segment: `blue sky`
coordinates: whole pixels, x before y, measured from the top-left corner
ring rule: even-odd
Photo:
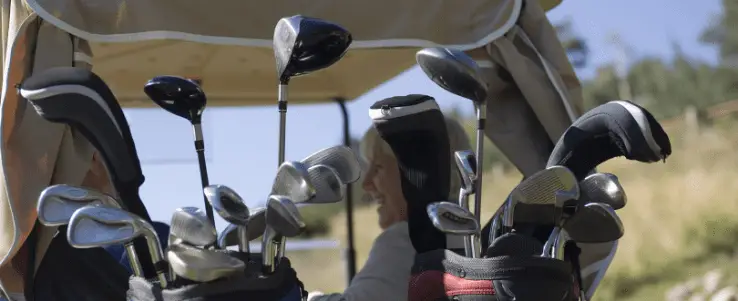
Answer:
[[[626,0],[612,1],[565,0],[560,6],[549,12],[549,17],[555,22],[567,19],[572,20],[577,33],[586,38],[590,46],[592,59],[589,67],[578,72],[585,79],[593,74],[596,66],[612,61],[612,47],[606,39],[611,33],[618,32],[631,49],[633,56],[652,56],[669,57],[673,55],[672,42],[678,42],[686,53],[695,58],[715,62],[717,55],[714,49],[701,45],[697,41],[700,32],[720,9],[718,0]],[[277,167],[277,149],[278,117],[276,106],[238,108],[208,108],[204,115],[204,126],[210,183],[232,186],[251,206],[260,206],[265,200]],[[142,163],[146,181],[141,190],[141,195],[153,219],[168,222],[175,208],[186,206],[203,207],[203,203],[197,162],[192,143],[192,132],[190,122],[157,109],[126,110]],[[317,150],[341,143],[341,120],[339,108],[334,103],[324,105],[290,106],[288,114],[286,159],[298,160]],[[366,109],[375,101],[386,97],[414,93],[433,95],[444,108],[459,106],[471,114],[472,107],[466,101],[448,93],[432,84],[416,66],[348,104],[352,134],[358,137],[371,125]],[[217,228],[224,229],[225,222],[218,219]],[[183,163],[155,163],[164,159]]]

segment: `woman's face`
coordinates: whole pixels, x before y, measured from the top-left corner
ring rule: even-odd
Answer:
[[[379,206],[378,210],[380,227],[384,229],[398,222],[407,220],[406,202],[402,193],[399,169],[396,160],[391,156],[386,154],[378,148],[374,148],[373,153],[372,160],[369,165],[369,168],[362,184],[364,189]]]

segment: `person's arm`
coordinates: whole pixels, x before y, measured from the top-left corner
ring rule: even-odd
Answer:
[[[341,294],[322,295],[318,292],[310,295],[308,301],[366,301],[389,300],[405,300],[407,296],[408,281],[415,254],[415,250],[410,242],[407,223],[403,222],[392,226],[382,233],[375,241],[365,265],[352,281],[348,288]]]

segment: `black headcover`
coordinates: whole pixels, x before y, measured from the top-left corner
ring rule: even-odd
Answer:
[[[20,94],[32,104],[39,115],[48,121],[67,124],[80,133],[101,153],[115,188],[126,210],[131,212],[151,223],[150,217],[139,195],[139,189],[144,180],[140,163],[130,129],[124,114],[114,95],[102,79],[87,69],[70,67],[57,67],[42,71],[26,79],[20,86]],[[134,240],[139,258],[150,258],[148,249],[143,238]],[[154,269],[149,260],[142,262],[146,276],[155,276]]]
[[[371,106],[369,114],[378,133],[391,146],[399,166],[403,193],[407,203],[410,238],[416,251],[420,253],[432,250],[446,248],[446,235],[434,227],[427,214],[426,207],[431,203],[446,200],[449,194],[450,168],[450,149],[444,116],[433,98],[426,95],[409,95],[388,98],[377,102]]]
[[[662,127],[647,110],[629,101],[622,100],[608,102],[589,111],[577,119],[565,132],[559,140],[549,158],[547,166],[562,165],[572,170],[579,180],[583,180],[591,170],[600,164],[612,158],[623,156],[630,160],[650,163],[665,160],[671,153],[671,144],[668,136]]]

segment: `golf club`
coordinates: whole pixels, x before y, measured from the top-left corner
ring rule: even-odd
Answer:
[[[624,227],[620,219],[612,207],[603,203],[592,202],[584,205],[564,224],[563,228],[574,241],[582,243],[600,243],[613,241],[621,238],[624,233]]]
[[[32,104],[38,115],[47,121],[67,124],[80,133],[97,149],[104,161],[112,184],[123,208],[151,223],[151,219],[139,195],[139,189],[144,181],[140,162],[127,120],[116,98],[103,80],[89,70],[83,68],[67,67],[54,67],[34,74],[24,80],[19,89],[19,93]],[[145,257],[152,256],[143,238],[134,239],[134,244],[137,254]],[[151,264],[147,262],[142,264],[144,275],[148,278],[156,276],[156,268]]]
[[[40,194],[37,205],[38,218],[40,222],[46,226],[60,226],[68,224],[72,215],[78,209],[88,205],[104,205],[110,207],[120,208],[121,206],[117,200],[111,196],[101,192],[86,188],[62,184],[47,187]]]
[[[475,156],[473,152],[468,150],[466,151],[458,151],[454,152],[455,162],[461,179],[462,185],[460,189],[458,199],[459,205],[469,210],[469,195],[476,193],[476,184],[477,174]],[[473,236],[464,236],[464,246],[466,255],[474,254],[476,249],[480,254],[481,252],[480,246],[474,244]]]
[[[205,249],[216,244],[217,236],[217,231],[209,221],[205,213],[200,209],[196,207],[183,207],[175,210],[170,221],[170,228],[168,240],[168,245],[179,244],[185,244],[198,247]]]
[[[484,146],[484,132],[486,117],[486,100],[488,93],[488,87],[481,70],[474,60],[462,51],[453,49],[436,47],[423,49],[417,52],[416,61],[428,78],[444,89],[454,94],[473,101],[475,108],[477,121],[476,132],[476,165],[479,169],[483,168]],[[477,173],[474,206],[474,214],[478,220],[480,219],[482,195],[482,172]]]
[[[563,212],[563,208],[567,201],[578,200],[580,195],[577,179],[571,171],[562,166],[552,166],[533,174],[516,186],[510,194],[505,205],[504,219],[503,226],[508,233],[513,227],[515,222],[520,222],[546,224],[558,224]]]
[[[69,244],[75,248],[90,248],[118,244],[125,244],[132,262],[136,263],[132,268],[135,275],[144,277],[141,272],[140,263],[137,252],[130,247],[130,242],[141,236],[145,238],[151,255],[152,265],[161,267],[163,254],[159,242],[158,236],[152,225],[148,222],[132,213],[116,208],[92,205],[79,208],[72,216],[67,231],[67,237]],[[161,268],[156,271],[162,288],[166,288],[168,283],[165,269]]]
[[[205,146],[201,123],[203,113],[207,103],[206,95],[197,82],[180,77],[172,76],[157,76],[147,82],[144,87],[144,91],[150,99],[163,109],[175,115],[183,118],[189,120],[193,128],[195,149],[197,154],[202,186],[204,188],[209,185],[208,174],[204,150]],[[213,210],[207,200],[204,200],[207,217],[211,224],[215,227]]]
[[[448,202],[436,202],[427,205],[427,213],[431,220],[434,226],[442,232],[449,234],[468,236],[472,237],[480,232],[480,224],[473,214],[466,208],[454,203]],[[479,258],[481,254],[474,252],[476,249],[466,249],[466,257]]]
[[[296,15],[291,17],[286,17],[279,20],[274,29],[273,43],[278,79],[278,108],[280,116],[279,131],[279,152],[278,156],[280,165],[285,159],[285,148],[286,116],[288,99],[287,95],[289,82],[291,78],[311,73],[331,66],[343,57],[352,41],[351,35],[347,30],[336,24],[324,20]]]
[[[304,165],[309,168],[315,165],[320,164],[330,168],[334,171],[341,183],[346,184],[350,184],[355,182],[360,178],[362,170],[358,157],[352,149],[346,146],[340,145],[319,150],[300,161]]]
[[[624,207],[627,203],[627,196],[616,175],[609,173],[595,173],[588,176],[583,180],[579,184],[581,192],[580,204],[585,204],[589,202],[598,202],[607,204],[615,210],[618,210]]]
[[[167,259],[174,274],[182,278],[198,282],[207,282],[230,277],[244,273],[246,266],[244,262],[231,256],[226,252],[221,251],[201,249],[181,244],[176,244],[170,246],[167,252]]]
[[[302,217],[294,203],[288,197],[276,195],[271,195],[267,201],[266,218],[266,228],[263,236],[262,249],[262,266],[264,274],[270,274],[274,272],[275,268],[275,256],[277,252],[276,248],[284,244],[282,237],[293,237],[298,235],[304,230],[305,226]]]
[[[314,185],[310,182],[310,178],[307,166],[299,162],[293,161],[286,161],[281,163],[277,171],[270,195],[282,195],[287,196],[298,202],[302,202],[313,197],[316,193]]]
[[[211,185],[204,188],[204,195],[214,209],[223,219],[232,224],[238,225],[239,245],[239,251],[248,254],[250,253],[249,244],[249,240],[247,235],[250,213],[242,198],[232,189],[224,185]]]
[[[266,228],[265,211],[266,207],[260,207],[252,210],[249,219],[247,232],[248,240],[250,241],[262,236]],[[219,249],[225,249],[230,246],[235,246],[239,245],[239,239],[237,231],[238,226],[230,224],[218,235],[218,243]]]

